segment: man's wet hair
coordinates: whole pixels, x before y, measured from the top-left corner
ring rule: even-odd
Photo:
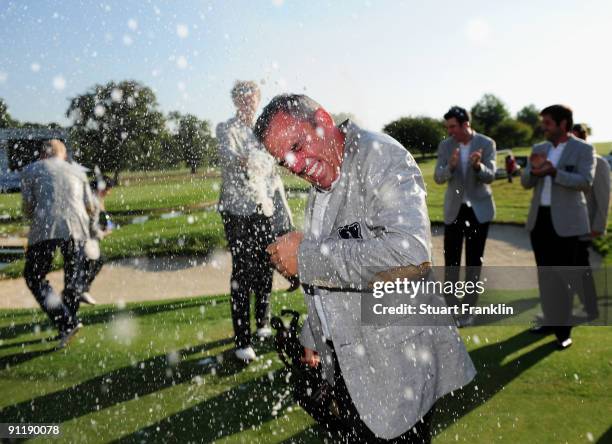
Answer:
[[[231,91],[231,96],[233,101],[236,106],[238,106],[242,98],[249,95],[255,95],[260,98],[260,90],[258,85],[253,81],[245,81],[237,80],[234,85]]]
[[[454,117],[460,125],[466,122],[470,122],[470,113],[466,109],[459,106],[454,106],[449,109],[447,113],[444,114],[444,120],[448,120]]]
[[[577,133],[579,138],[584,139],[588,136],[588,128],[586,124],[580,123],[576,123],[578,124],[574,124],[571,131]]]
[[[557,105],[552,105],[545,108],[540,112],[540,116],[548,115],[559,127],[562,121],[566,119],[566,130],[569,131],[573,128],[573,113],[571,109],[564,105],[555,104]]]
[[[306,95],[290,94],[283,94],[275,97],[268,103],[256,121],[253,132],[259,141],[263,143],[264,138],[271,121],[278,112],[283,112],[291,116],[309,121],[314,124],[314,115],[317,109],[322,108],[321,105]]]

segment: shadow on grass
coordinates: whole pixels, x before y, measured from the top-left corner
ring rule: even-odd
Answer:
[[[51,345],[48,349],[33,351],[25,351],[18,353],[6,356],[0,357],[0,371],[2,370],[9,369],[14,366],[21,364],[30,360],[56,351],[55,345]]]
[[[133,317],[149,315],[212,304],[229,303],[229,296],[220,296],[218,297],[204,297],[179,301],[171,301],[164,303],[158,303],[147,305],[129,305],[126,310],[121,310],[113,305],[108,306],[91,310],[85,310],[80,312],[81,319],[86,326],[95,324],[104,323],[114,320],[118,314],[127,314]],[[33,322],[25,322],[23,323],[5,326],[0,327],[0,339],[7,340],[15,338],[24,334],[31,334],[33,331]],[[49,321],[46,319],[42,322],[46,325],[50,325]],[[32,311],[32,316],[36,316],[40,312]],[[5,348],[13,345],[10,344],[4,344]],[[25,316],[21,311],[19,317]]]
[[[276,411],[281,415],[284,408],[293,402],[289,395],[285,396],[284,371],[277,371],[268,375],[253,379],[245,383],[204,401],[188,409],[167,417],[160,421],[115,441],[117,443],[166,442],[192,442],[209,443],[231,435],[255,428],[260,425],[272,420],[276,417],[272,412],[274,404],[284,396],[285,401],[282,408]]]
[[[598,439],[597,444],[602,444],[611,443],[612,441],[612,427],[611,427]]]
[[[12,405],[0,410],[0,422],[39,422],[60,423],[139,397],[147,395],[171,386],[188,381],[205,371],[206,367],[197,364],[197,360],[185,360],[191,355],[209,350],[232,343],[232,339],[227,338],[192,347],[179,350],[180,361],[174,366],[169,365],[167,357],[162,355],[138,362],[134,365],[121,368],[83,382],[68,388]],[[223,370],[228,374],[240,371],[243,367],[229,359]],[[29,359],[51,351],[45,351],[25,353],[38,355],[26,357]],[[20,354],[9,357],[14,360],[19,360]]]
[[[470,355],[478,372],[472,383],[451,395],[447,395],[437,402],[432,428],[436,435],[478,407],[485,403],[521,374],[557,350],[555,341],[545,343],[502,365],[503,358],[542,339],[543,337],[524,331],[511,337],[500,343],[496,343],[479,348],[471,352]]]

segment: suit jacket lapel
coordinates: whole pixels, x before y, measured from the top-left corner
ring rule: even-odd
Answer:
[[[573,149],[574,140],[570,137],[565,146],[557,163],[557,167],[563,165],[564,165],[565,160],[568,155],[568,151],[572,149]]]

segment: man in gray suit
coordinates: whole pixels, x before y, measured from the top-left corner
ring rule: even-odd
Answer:
[[[595,160],[595,171],[592,188],[586,194],[587,206],[591,228],[590,234],[580,238],[577,260],[577,266],[589,268],[583,276],[583,286],[579,294],[586,316],[586,320],[591,321],[597,319],[599,315],[598,310],[595,284],[590,270],[589,251],[592,244],[592,240],[604,234],[607,228],[610,199],[610,167],[607,161],[601,156],[596,153]],[[588,133],[587,126],[583,124],[575,124],[572,129],[573,135],[586,142]]]
[[[495,209],[490,183],[495,179],[496,161],[496,146],[492,139],[473,130],[470,125],[470,117],[468,111],[455,105],[444,116],[446,128],[450,137],[444,140],[439,144],[433,180],[438,184],[448,183],[444,203],[444,253],[447,281],[458,281],[464,237],[466,254],[466,281],[474,282],[478,281],[482,264],[489,223],[494,219]],[[459,326],[470,325],[474,318],[465,316],[457,319]],[[464,298],[462,302],[472,305],[477,304],[477,293]],[[451,305],[458,305],[459,301],[452,295],[447,301]]]
[[[388,270],[427,270],[431,263],[431,239],[424,181],[414,158],[395,140],[385,135],[364,130],[348,121],[337,127],[329,113],[313,100],[303,95],[282,95],[274,98],[265,108],[257,121],[254,132],[270,153],[285,167],[312,184],[306,211],[304,233],[289,232],[268,248],[273,263],[284,276],[300,276],[309,313],[299,340],[305,348],[303,360],[311,366],[322,365],[323,376],[333,387],[334,396],[345,423],[351,424],[353,438],[368,442],[429,442],[429,422],[432,406],[442,396],[469,383],[476,372],[454,326],[410,327],[397,324],[379,328],[361,324],[361,292],[369,292],[365,286],[372,268]],[[413,359],[417,349],[422,359]]]
[[[85,257],[83,247],[89,236],[89,215],[93,210],[91,193],[86,176],[82,170],[66,161],[67,155],[65,145],[60,140],[51,140],[43,143],[41,159],[27,166],[22,173],[22,203],[24,216],[31,220],[24,274],[27,285],[42,308],[59,330],[60,338],[59,348],[65,347],[81,327],[78,317],[79,301],[83,288],[85,276],[84,269]],[[64,289],[61,297],[54,291],[46,277],[51,268],[54,254],[59,247],[64,260]]]
[[[573,111],[564,105],[553,105],[541,110],[543,132],[548,141],[534,146],[527,166],[522,173],[521,182],[525,189],[534,189],[526,227],[529,231],[537,266],[543,317],[543,324],[533,328],[531,332],[544,334],[554,332],[560,349],[565,349],[572,345],[571,332],[571,298],[573,291],[578,285],[566,267],[578,266],[577,257],[580,237],[591,232],[585,194],[591,189],[595,167],[594,148],[570,134],[573,122]]]
[[[247,363],[257,358],[252,345],[250,326],[250,292],[255,294],[255,317],[257,329],[256,336],[262,339],[271,336],[269,302],[272,287],[273,269],[265,249],[274,240],[277,233],[287,231],[291,218],[282,182],[278,176],[274,160],[263,148],[252,132],[253,122],[260,98],[260,92],[256,82],[238,80],[230,93],[237,111],[235,116],[217,126],[218,155],[222,171],[222,180],[219,203],[219,209],[232,258],[231,293],[231,312],[235,336],[235,357]]]

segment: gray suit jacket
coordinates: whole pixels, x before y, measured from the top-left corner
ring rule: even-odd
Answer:
[[[23,212],[26,218],[31,219],[31,225],[28,240],[30,245],[46,240],[72,238],[76,240],[85,240],[89,238],[90,230],[90,221],[89,216],[93,211],[92,194],[85,174],[83,169],[58,158],[52,158],[32,163],[24,169],[21,176],[22,186],[22,202]]]
[[[596,165],[592,189],[586,194],[587,206],[589,214],[589,219],[591,226],[591,231],[595,231],[601,233],[605,233],[607,228],[610,199],[610,167],[607,161],[602,157],[596,154]]]
[[[592,146],[571,135],[557,164],[557,175],[552,179],[551,196],[551,214],[553,226],[557,234],[563,237],[578,236],[590,233],[590,226],[585,194],[590,190],[593,180],[595,169],[595,152]],[[531,175],[531,166],[529,162],[521,177],[521,183],[525,189],[534,189],[526,227],[530,231],[534,228],[540,203],[542,190],[544,183],[544,178]],[[533,146],[532,153],[541,153],[547,155],[552,146],[551,142],[544,142]]]
[[[455,170],[451,171],[448,162],[454,150],[459,147],[459,143],[451,137],[444,140],[439,144],[436,164],[434,174],[435,183],[442,184],[448,182],[444,203],[444,224],[450,224],[456,219],[465,194],[470,201],[476,217],[480,223],[491,222],[495,215],[495,206],[490,185],[495,178],[496,164],[496,146],[494,140],[484,135],[474,132],[470,147],[470,153],[482,149],[481,170],[477,173],[469,164],[465,176],[460,162]]]
[[[420,171],[412,156],[395,140],[383,134],[367,132],[348,122],[343,128],[346,132],[345,150],[339,180],[333,187],[322,225],[322,236],[319,241],[308,236],[315,190],[311,190],[305,217],[305,238],[300,246],[298,258],[299,276],[302,283],[318,287],[319,292],[341,371],[352,399],[364,421],[373,432],[384,438],[393,438],[405,432],[424,416],[438,398],[467,384],[475,375],[473,364],[454,327],[413,327],[394,325],[381,328],[361,325],[361,294],[362,282],[370,280],[371,266],[388,269],[431,261],[431,238],[424,182]],[[330,347],[323,340],[321,324],[312,297],[305,294],[308,310],[308,317],[301,335],[302,344],[321,353],[324,373],[333,372]],[[422,351],[426,359],[414,359],[414,350]],[[347,226],[353,237],[346,239]]]

